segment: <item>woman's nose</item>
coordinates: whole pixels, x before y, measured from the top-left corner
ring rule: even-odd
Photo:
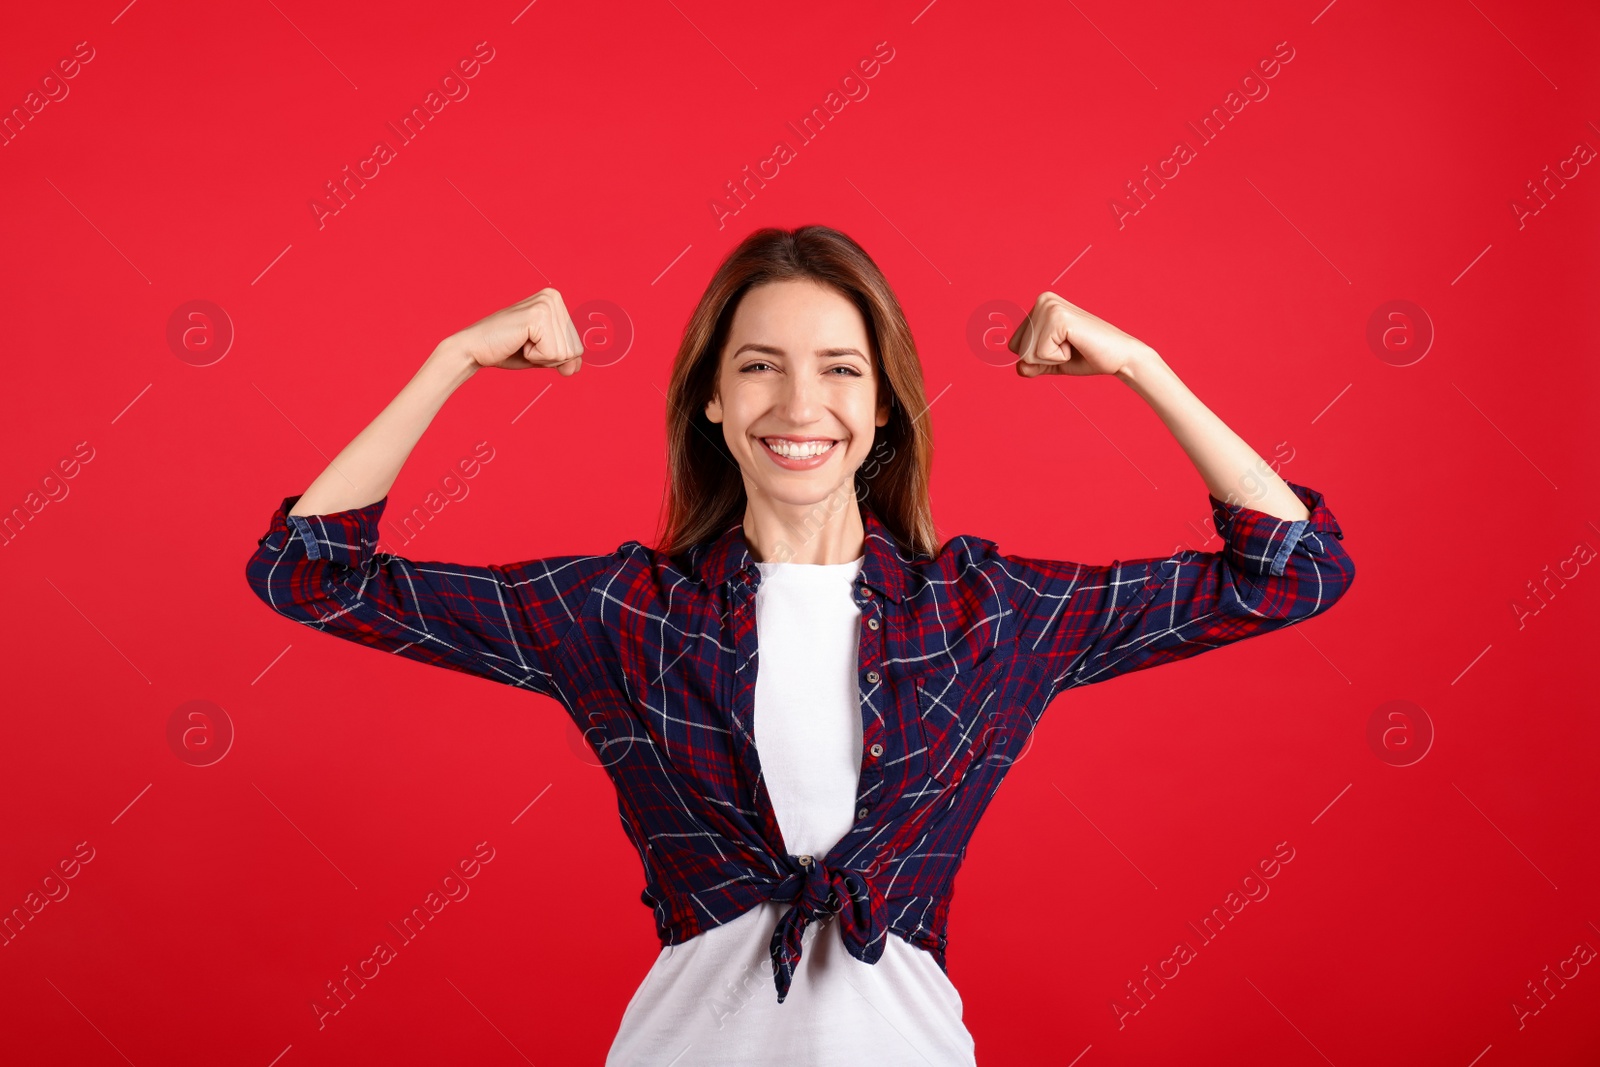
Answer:
[[[807,377],[790,375],[784,380],[783,391],[779,405],[782,412],[788,420],[798,425],[812,421],[816,413],[819,402],[819,387]]]

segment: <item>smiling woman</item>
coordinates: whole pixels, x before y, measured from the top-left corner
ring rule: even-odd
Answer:
[[[706,419],[722,426],[724,442],[744,473],[746,499],[766,498],[762,514],[752,505],[745,516],[747,532],[762,546],[781,540],[792,544],[820,493],[847,479],[847,472],[860,468],[872,448],[876,429],[889,423],[889,394],[880,388],[863,319],[852,303],[836,291],[807,280],[786,280],[757,285],[740,301],[729,330],[730,354],[721,360],[712,396],[705,404]],[[838,563],[847,548],[853,555],[862,535],[858,524],[833,524],[831,540],[809,538],[792,563]]]
[[[779,542],[795,547],[794,563],[832,563],[859,555],[861,528],[858,508],[842,508],[821,532],[813,529],[816,502],[855,479],[862,504],[873,509],[906,549],[931,554],[937,547],[927,488],[933,453],[919,354],[898,302],[874,262],[849,237],[825,227],[809,226],[790,233],[769,227],[752,233],[720,266],[684,332],[668,392],[669,495],[661,548],[673,556],[741,520],[760,560]],[[875,447],[887,457],[866,481],[861,468]]]
[[[1339,526],[1317,491],[1284,481],[1192,395],[1148,345],[1050,292],[1009,339],[1020,381],[1047,374],[1115,376],[1154,408],[1209,487],[1222,549],[1092,565],[1008,554],[978,535],[937,540],[927,493],[932,449],[920,362],[904,316],[881,270],[851,238],[824,226],[754,231],[721,264],[687,323],[673,366],[667,408],[669,483],[660,541],[498,565],[419,562],[375,550],[377,524],[398,469],[446,398],[482,368],[581,370],[583,346],[559,292],[548,288],[445,339],[396,398],[299,497],[284,498],[246,568],[254,592],[285,617],[372,649],[497,681],[558,700],[613,779],[622,828],[638,853],[661,951],[621,1015],[608,1065],[840,1065],[972,1067],[976,1048],[946,964],[953,884],[980,818],[1052,700],[1066,690],[1175,661],[1298,623],[1330,608],[1355,577]],[[754,967],[773,981],[762,996],[739,997]]]

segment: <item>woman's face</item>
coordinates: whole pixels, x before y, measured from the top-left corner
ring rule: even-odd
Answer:
[[[722,425],[725,441],[741,467],[748,495],[798,507],[817,503],[842,486],[852,487],[854,473],[871,452],[875,427],[888,424],[888,389],[878,405],[879,385],[865,322],[853,303],[834,289],[803,279],[762,284],[747,291],[736,309],[721,357],[714,395],[705,408],[708,419]]]

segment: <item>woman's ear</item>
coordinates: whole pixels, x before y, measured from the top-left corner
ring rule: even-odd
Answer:
[[[707,403],[704,410],[707,420],[713,423],[720,423],[724,417],[718,391],[714,388],[712,397]]]
[[[888,424],[891,412],[891,407],[894,402],[892,391],[886,391],[887,395],[886,398],[877,411],[875,419],[875,426],[882,427]]]

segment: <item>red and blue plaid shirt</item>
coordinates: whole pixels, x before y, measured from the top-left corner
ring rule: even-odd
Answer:
[[[1355,571],[1337,523],[1317,492],[1290,482],[1310,518],[1292,522],[1209,496],[1222,549],[1096,565],[1004,555],[992,541],[957,535],[934,557],[904,553],[871,509],[863,505],[864,559],[853,593],[862,614],[857,671],[864,733],[855,825],[825,856],[792,855],[785,846],[762,775],[752,717],[758,658],[754,595],[761,576],[738,523],[676,560],[633,540],[606,554],[561,556],[487,566],[415,561],[375,551],[385,502],[322,516],[288,516],[299,496],[284,499],[246,566],[256,595],[282,615],[344,639],[553,697],[573,716],[615,783],[623,824],[644,865],[643,903],[652,908],[662,945],[681,943],[768,900],[791,901],[769,945],[779,1002],[788,991],[808,922],[836,912],[848,952],[875,964],[890,933],[931,952],[944,970],[951,887],[978,819],[1052,699],[1063,691],[1191,656],[1296,623],[1328,609],[1351,586]]]

